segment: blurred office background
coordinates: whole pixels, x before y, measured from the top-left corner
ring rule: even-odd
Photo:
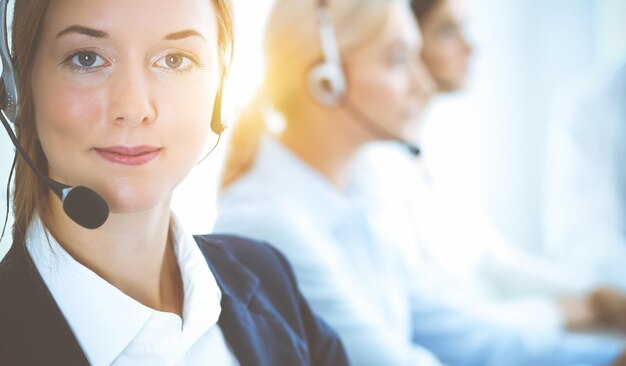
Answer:
[[[468,33],[475,47],[470,82],[465,90],[455,95],[437,98],[426,117],[423,143],[434,177],[455,191],[476,198],[507,238],[530,248],[542,246],[542,181],[546,127],[549,119],[551,99],[557,88],[570,78],[596,69],[613,67],[626,57],[626,0],[469,0],[470,10]],[[237,47],[234,68],[230,82],[231,104],[236,110],[250,98],[261,77],[261,39],[263,24],[272,0],[234,0],[237,22]],[[210,232],[215,214],[214,197],[225,143],[197,167],[176,192],[173,205],[176,211],[195,233]],[[0,133],[0,202],[2,223],[6,201],[5,188],[14,151],[5,133]],[[0,258],[8,248],[11,236],[6,234],[0,243]]]
[[[437,99],[426,121],[424,141],[434,176],[459,192],[476,197],[501,231],[516,243],[535,249],[542,245],[542,213],[544,160],[546,144],[545,136],[551,113],[551,103],[556,90],[569,80],[600,69],[612,69],[626,57],[626,0],[505,0],[501,1],[470,0],[468,33],[475,46],[474,63],[468,88],[457,95]]]

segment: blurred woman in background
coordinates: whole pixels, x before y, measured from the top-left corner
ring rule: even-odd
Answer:
[[[468,67],[473,50],[465,34],[465,26],[467,10],[465,0],[411,0],[412,11],[418,20],[423,39],[423,47],[421,53],[421,57],[431,76],[435,80],[438,92],[445,92],[456,91],[464,87],[467,81]]]
[[[622,293],[606,288],[600,288],[602,276],[562,261],[550,260],[528,252],[504,238],[476,203],[469,199],[452,194],[436,184],[427,169],[427,159],[413,159],[391,143],[371,144],[359,153],[353,171],[354,179],[369,183],[370,197],[386,197],[379,203],[379,211],[386,212],[377,219],[405,243],[405,257],[411,259],[421,278],[429,278],[431,285],[439,289],[440,294],[480,315],[489,317],[501,323],[526,328],[531,324],[539,324],[538,331],[544,332],[548,329],[560,329],[617,328],[622,333],[626,326],[626,302]],[[441,95],[461,90],[466,85],[472,50],[464,32],[467,10],[465,0],[414,0],[411,4],[424,38],[421,56]]]
[[[294,266],[298,282],[314,309],[338,331],[354,365],[437,365],[441,362],[456,365],[531,365],[608,364],[621,352],[622,344],[588,337],[550,333],[537,336],[477,316],[439,297],[436,290],[422,285],[429,280],[413,277],[414,270],[402,254],[403,243],[391,232],[381,228],[374,215],[379,197],[363,197],[362,182],[351,179],[353,160],[360,148],[369,142],[379,140],[397,140],[415,154],[417,150],[403,141],[417,120],[433,89],[433,85],[419,57],[422,40],[408,3],[401,0],[362,0],[306,1],[278,0],[272,9],[265,37],[265,78],[258,98],[245,113],[236,127],[224,175],[224,190],[219,202],[216,232],[241,234],[268,241],[284,252]],[[264,125],[266,120],[285,124],[281,133],[270,133]]]

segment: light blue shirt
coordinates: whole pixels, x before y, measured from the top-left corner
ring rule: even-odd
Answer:
[[[283,252],[293,265],[301,289],[315,311],[325,319],[340,335],[353,365],[439,365],[443,363],[454,365],[602,365],[611,363],[623,346],[617,341],[587,336],[560,333],[551,328],[546,333],[509,328],[469,314],[425,288],[414,285],[419,282],[409,276],[410,270],[397,250],[397,244],[376,233],[361,199],[353,199],[351,191],[344,193],[338,191],[326,180],[273,139],[265,138],[262,142],[254,165],[250,171],[226,190],[219,201],[215,232],[239,234],[267,241]]]
[[[593,276],[576,266],[565,265],[559,260],[553,260],[528,251],[504,237],[472,198],[454,193],[439,184],[430,176],[427,161],[409,155],[402,146],[394,142],[372,143],[362,149],[352,163],[351,180],[368,210],[368,215],[376,230],[387,242],[402,243],[403,257],[410,262],[413,278],[426,279],[422,285],[433,287],[439,295],[448,297],[466,309],[470,307],[476,310],[476,314],[509,325],[519,324],[524,328],[536,323],[543,333],[550,326],[562,328],[566,320],[557,298],[584,294],[591,289]]]

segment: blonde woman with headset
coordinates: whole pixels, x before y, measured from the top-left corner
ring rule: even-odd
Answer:
[[[462,304],[501,322],[526,327],[535,323],[539,332],[555,329],[585,330],[594,329],[623,332],[626,328],[626,301],[623,294],[609,288],[601,281],[602,271],[591,271],[564,258],[551,259],[529,252],[507,240],[477,205],[468,198],[454,194],[429,174],[427,157],[414,160],[391,142],[373,143],[361,150],[354,164],[353,179],[368,183],[369,188],[376,191],[386,190],[384,194],[372,192],[369,196],[384,196],[383,211],[395,214],[377,218],[402,241],[408,243],[406,257],[411,257],[414,262],[411,267],[418,269],[418,278],[425,278],[442,293]],[[412,7],[424,38],[421,57],[436,83],[438,94],[446,94],[462,90],[466,83],[472,50],[464,31],[468,3],[463,0],[412,0]],[[427,119],[428,124],[444,121]],[[395,164],[384,164],[390,160]]]
[[[282,255],[266,245],[231,236],[191,236],[169,208],[173,190],[200,159],[204,145],[221,134],[221,88],[232,45],[232,15],[227,0],[170,1],[166,0],[16,0],[13,20],[12,56],[6,41],[7,1],[1,1],[3,84],[2,122],[19,151],[15,173],[13,245],[0,264],[0,365],[328,365],[347,364],[342,347],[334,332],[314,316],[298,290],[289,266]],[[13,122],[18,136],[14,136],[9,122]]]
[[[474,317],[415,284],[393,238],[383,236],[357,198],[360,194],[358,182],[350,181],[351,162],[357,151],[368,142],[378,140],[396,140],[414,155],[420,153],[417,147],[405,141],[403,137],[417,119],[434,87],[420,60],[421,37],[408,3],[401,0],[277,0],[270,15],[265,36],[265,78],[258,97],[236,126],[224,175],[224,188],[219,203],[215,231],[242,234],[271,242],[291,260],[303,292],[316,311],[337,330],[347,349],[350,360],[357,365],[507,365],[537,365],[610,364],[623,349],[620,343],[585,337],[553,335],[531,338],[516,330]],[[275,135],[266,131],[263,119],[276,119],[278,113],[285,129]]]

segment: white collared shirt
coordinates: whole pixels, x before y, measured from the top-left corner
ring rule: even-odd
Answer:
[[[30,227],[26,246],[42,278],[55,300],[91,364],[96,365],[197,365],[210,363],[216,365],[238,365],[237,361],[225,340],[217,322],[221,311],[221,292],[210,269],[193,237],[185,232],[172,214],[170,229],[175,253],[181,273],[184,291],[183,319],[173,313],[157,311],[142,304],[128,296],[77,261],[44,229],[40,220],[36,219]]]

